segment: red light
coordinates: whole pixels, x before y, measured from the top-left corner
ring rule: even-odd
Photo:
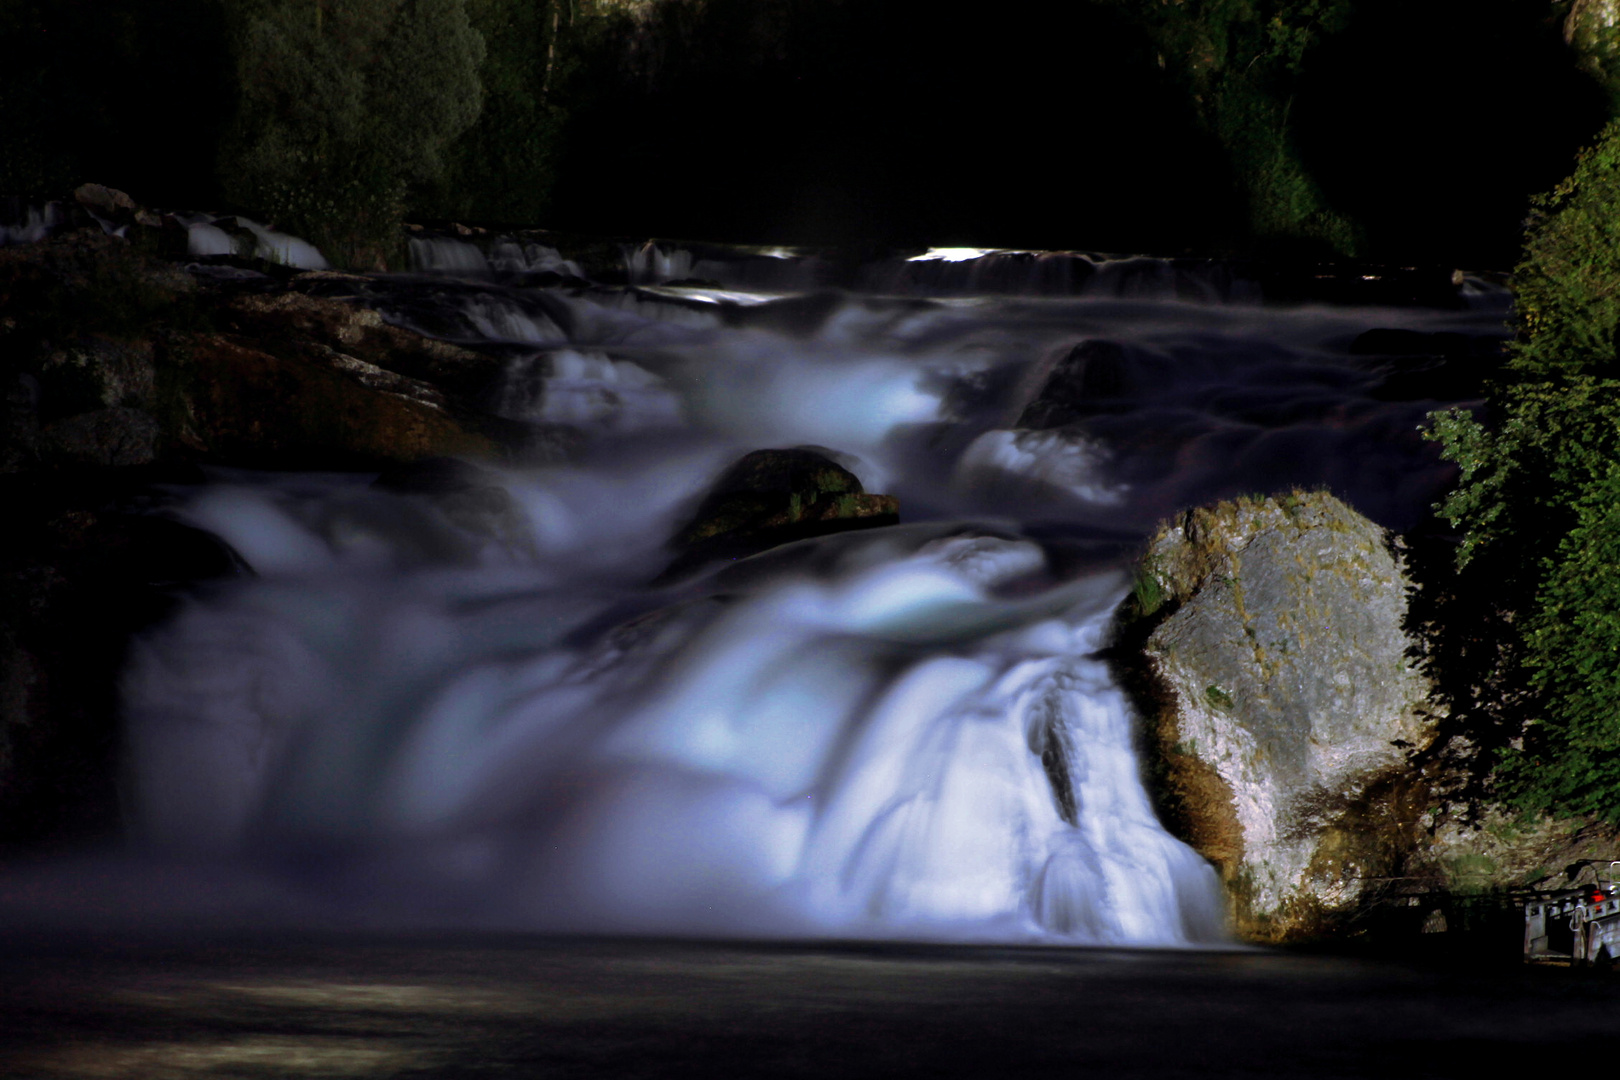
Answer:
[[[1591,896],[1591,902],[1596,903],[1600,903],[1606,898],[1605,894],[1600,891],[1594,891]]]

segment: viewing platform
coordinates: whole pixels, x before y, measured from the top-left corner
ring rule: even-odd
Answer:
[[[1589,863],[1576,874],[1577,883],[1568,888],[1529,894],[1524,902],[1524,935],[1523,956],[1525,961],[1567,961],[1573,966],[1610,966],[1620,954],[1620,881],[1615,880],[1620,863],[1617,859],[1600,870],[1597,862]],[[1591,883],[1578,883],[1588,868],[1593,872]]]

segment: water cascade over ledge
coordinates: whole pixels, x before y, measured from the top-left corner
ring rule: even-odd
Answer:
[[[171,511],[227,541],[255,574],[201,593],[134,645],[124,684],[132,817],[148,850],[203,864],[249,868],[324,917],[566,931],[1186,945],[1222,940],[1222,901],[1215,872],[1155,820],[1134,746],[1133,715],[1102,658],[1135,543],[1162,517],[1205,499],[1293,486],[1328,486],[1385,525],[1411,525],[1447,475],[1415,428],[1442,399],[1424,365],[1357,346],[1372,327],[1441,342],[1499,340],[1501,305],[1485,285],[1465,281],[1451,310],[1268,305],[1227,277],[1189,291],[1186,269],[1112,277],[1104,295],[1039,291],[1047,263],[1020,296],[963,294],[1004,270],[973,269],[974,253],[867,272],[871,292],[750,288],[751,253],[726,283],[593,285],[551,249],[503,247],[503,267],[421,242],[423,274],[345,284],[389,321],[506,357],[488,406],[508,419],[574,439],[568,461],[483,467],[480,510],[347,475],[222,473]],[[672,578],[667,544],[719,473],[748,450],[807,446],[842,462],[870,491],[898,495],[903,525],[816,537]],[[629,279],[718,262],[626,251]],[[524,283],[531,262],[564,279]]]

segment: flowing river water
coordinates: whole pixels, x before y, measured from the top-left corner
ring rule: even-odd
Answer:
[[[947,250],[840,270],[808,254],[645,246],[625,251],[621,284],[592,284],[551,248],[508,241],[482,247],[445,238],[414,242],[419,273],[364,282],[362,299],[391,321],[506,358],[487,406],[573,448],[565,462],[485,469],[477,513],[360,475],[221,473],[169,512],[226,540],[250,573],[199,594],[133,646],[124,682],[128,809],[141,873],[183,862],[172,885],[142,889],[153,918],[215,916],[253,923],[1168,946],[1223,942],[1222,905],[1212,869],[1159,825],[1142,782],[1131,711],[1101,657],[1137,545],[1160,520],[1213,497],[1323,486],[1392,528],[1418,521],[1448,475],[1416,429],[1501,343],[1506,293],[1469,277],[1430,291],[1437,304],[1375,307],[1267,300],[1265,285],[1223,264]],[[671,578],[669,540],[718,473],[748,450],[814,446],[899,503],[901,525],[825,536]]]
[[[1037,1026],[1098,1017],[1140,999],[1152,1016],[1173,1008],[1161,980],[1259,1007],[1292,979],[1256,961],[1037,952],[1024,945],[1220,947],[1227,941],[1212,869],[1154,818],[1134,746],[1133,713],[1099,655],[1129,584],[1131,555],[1158,521],[1209,499],[1293,488],[1327,488],[1385,526],[1407,528],[1449,478],[1418,430],[1427,411],[1468,397],[1503,336],[1506,294],[1460,275],[1423,303],[1382,304],[1375,276],[1350,282],[1338,300],[1280,300],[1231,265],[945,250],[851,269],[794,253],[627,249],[620,283],[587,282],[553,249],[520,241],[414,243],[418,272],[366,286],[365,300],[394,322],[505,357],[506,373],[488,406],[511,420],[569,439],[568,462],[484,468],[501,495],[482,517],[379,485],[373,475],[220,473],[170,512],[225,539],[252,573],[197,594],[132,649],[124,696],[132,852],[48,867],[7,886],[8,920],[34,929],[275,927],[283,931],[537,933],[933,943],[826,951],[633,944],[240,947],[260,974],[244,982],[210,951],[44,951],[7,985],[123,1046],[90,999],[208,1024],[276,1003],[323,1016],[334,1076],[466,1064],[449,1032],[466,1015],[516,1040],[502,1062],[540,1062],[509,1018],[553,1014],[564,1056],[592,1074],[620,1073],[577,1041],[620,1037],[658,1053],[663,1025],[742,1030],[774,1039],[748,988],[794,987],[774,1051],[695,1049],[692,1067],[721,1067],[728,1054],[803,1054],[828,1009],[926,1044],[906,1050],[884,1044],[898,1066],[947,1061],[953,1018],[994,983],[994,996],[1028,994]],[[755,448],[816,447],[897,500],[902,524],[804,541],[672,580],[669,539],[721,471]],[[444,1038],[413,1057],[343,1026],[361,1014],[387,1029],[413,1017]],[[22,1037],[42,1075],[133,1075],[141,1068],[79,1062]],[[1124,1064],[1105,1031],[1094,1064],[1122,1075],[1177,1070],[1169,1047]],[[1184,1019],[1213,1038],[1223,1006],[1207,1002]],[[56,1006],[40,982],[60,960],[72,972]],[[1009,997],[995,1023],[1017,1027],[1026,1011]],[[1335,969],[1333,986],[1391,975]]]

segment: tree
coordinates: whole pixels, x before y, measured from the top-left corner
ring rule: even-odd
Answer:
[[[1183,81],[1205,126],[1225,148],[1248,202],[1251,232],[1261,240],[1311,240],[1342,254],[1354,254],[1361,240],[1351,221],[1331,209],[1294,148],[1290,124],[1294,88],[1311,48],[1324,36],[1340,28],[1349,17],[1353,0],[1170,0],[1144,4],[1126,0],[1112,0],[1126,5],[1159,46],[1161,62]]]
[[[485,54],[484,38],[469,23],[464,0],[227,0],[232,14],[239,101],[237,118],[219,160],[222,180],[228,198],[311,240],[336,264],[360,267],[384,265],[398,242],[406,196],[411,184],[430,184],[444,177],[447,147],[478,119],[483,93],[478,71]]]
[[[1597,814],[1620,823],[1620,372],[1616,336],[1620,326],[1620,121],[1582,155],[1572,176],[1535,202],[1514,280],[1519,328],[1504,375],[1490,390],[1491,428],[1463,409],[1431,415],[1430,435],[1460,468],[1459,482],[1437,511],[1463,532],[1456,560],[1461,588],[1494,596],[1495,618],[1488,623],[1483,648],[1499,667],[1495,701],[1484,698],[1482,685],[1456,687],[1448,704],[1471,723],[1475,743],[1500,746],[1494,776],[1500,795],[1528,810]],[[1478,628],[1456,626],[1441,633],[1478,634]],[[1501,739],[1480,735],[1493,726]]]
[[[1620,0],[1557,0],[1557,8],[1567,8],[1563,24],[1564,39],[1576,51],[1581,68],[1599,82],[1611,97],[1611,112],[1620,112]]]
[[[568,117],[565,86],[573,64],[580,13],[572,0],[467,0],[468,17],[487,42],[487,57],[481,72],[485,101],[477,121],[449,148],[447,167],[438,181],[420,186],[413,201],[413,210],[431,217],[462,218],[530,225],[539,220],[547,209],[554,184],[562,130]]]

